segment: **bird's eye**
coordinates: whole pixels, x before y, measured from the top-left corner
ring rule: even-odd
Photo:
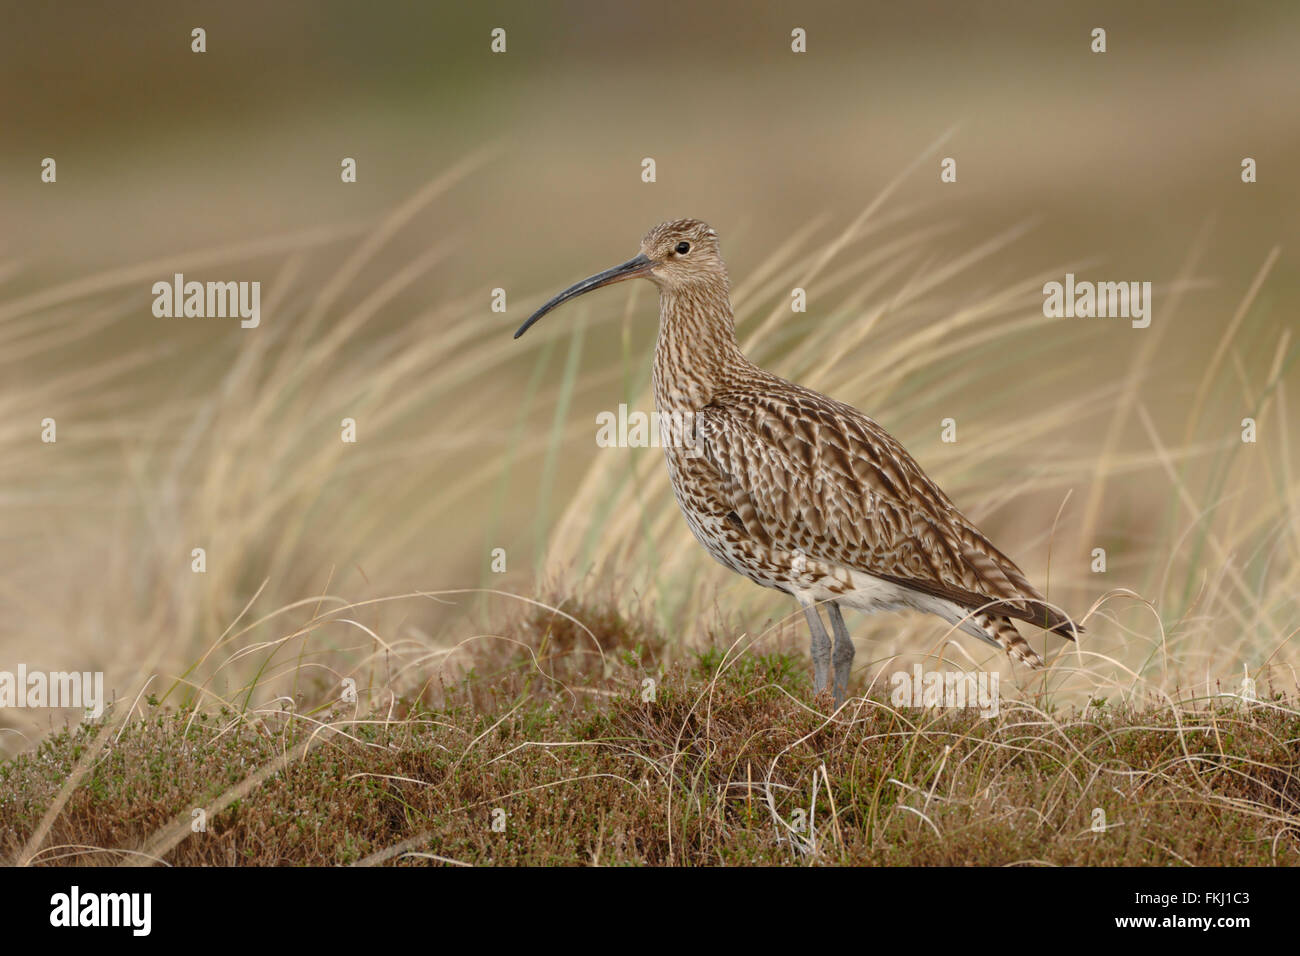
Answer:
[[[685,255],[690,251],[691,247],[690,242],[682,241],[677,244],[675,250],[678,254]]]

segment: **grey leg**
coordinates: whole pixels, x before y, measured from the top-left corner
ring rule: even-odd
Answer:
[[[810,649],[814,667],[814,694],[820,694],[828,687],[832,650],[831,640],[818,613],[815,603],[801,600],[805,615],[811,634],[811,645]]]
[[[833,657],[834,667],[834,694],[836,706],[842,705],[846,697],[855,649],[837,602],[829,602],[828,611],[835,637]]]

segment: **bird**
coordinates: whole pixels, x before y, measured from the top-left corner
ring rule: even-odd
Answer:
[[[1046,601],[1016,564],[969,521],[899,442],[880,425],[850,405],[781,378],[748,360],[737,342],[728,275],[716,231],[702,220],[686,218],[661,223],[643,236],[637,256],[576,283],[543,304],[515,331],[515,340],[556,307],[586,293],[634,278],[648,278],[659,290],[659,323],[652,370],[654,405],[672,440],[662,442],[674,496],[694,536],[718,562],[760,585],[790,594],[801,607],[810,632],[814,698],[830,689],[836,709],[846,702],[855,650],[840,606],[868,613],[914,610],[933,614],[1033,669],[1044,663],[1012,623],[1017,619],[1072,640],[1084,628]],[[818,611],[823,605],[832,627],[833,645]]]

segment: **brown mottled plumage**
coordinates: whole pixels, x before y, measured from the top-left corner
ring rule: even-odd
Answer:
[[[840,602],[867,612],[911,608],[934,613],[1033,667],[1043,663],[1011,623],[1015,618],[1070,637],[1082,629],[1047,603],[1015,564],[969,522],[896,440],[856,409],[767,372],[745,359],[736,341],[727,274],[714,230],[699,220],[683,219],[658,225],[643,238],[639,256],[573,286],[543,306],[516,332],[516,338],[557,304],[598,287],[643,275],[660,288],[660,325],[652,372],[656,409],[671,422],[684,424],[682,439],[665,447],[672,488],[694,535],[719,562],[762,585],[791,593],[802,605],[811,631],[816,693],[826,688],[833,658],[836,703],[844,701],[854,649],[839,609]],[[836,637],[834,651],[815,607],[826,602]]]

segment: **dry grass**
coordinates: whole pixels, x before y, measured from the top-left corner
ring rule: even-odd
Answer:
[[[115,702],[104,725],[68,728],[76,714],[0,708],[0,856],[51,863],[137,860],[286,862],[445,859],[565,862],[823,861],[1292,862],[1300,610],[1300,446],[1296,441],[1297,196],[1296,13],[1283,5],[1181,4],[1166,17],[1141,4],[1106,12],[1112,52],[1093,56],[1075,10],[1052,4],[975,5],[939,16],[930,5],[801,5],[811,53],[788,52],[789,12],[769,4],[678,4],[670,16],[581,2],[564,13],[506,0],[510,56],[487,56],[478,13],[438,4],[391,5],[386,13],[335,2],[212,9],[212,56],[191,55],[173,5],[148,0],[126,17],[106,6],[35,5],[0,36],[6,91],[5,240],[0,246],[0,669],[102,671]],[[707,218],[723,236],[743,345],[765,367],[854,404],[881,422],[1054,603],[1088,619],[1079,647],[1047,642],[1051,669],[1020,684],[1003,657],[920,615],[848,619],[859,646],[857,688],[874,700],[830,719],[806,697],[806,650],[789,599],[734,577],[704,555],[677,514],[658,449],[596,448],[594,416],[622,402],[646,412],[655,305],[649,286],[631,283],[583,300],[516,343],[509,336],[531,309],[572,280],[626,258],[647,226],[680,214]],[[998,718],[897,710],[871,688],[915,665],[1000,671],[1006,703]],[[1153,325],[1043,318],[1041,285],[1066,273],[1154,282]],[[263,325],[152,317],[150,286],[178,271],[195,280],[261,280]],[[59,182],[38,182],[35,159],[57,156]],[[959,183],[939,182],[938,159],[959,158]],[[359,158],[360,182],[338,181],[341,156]],[[641,681],[663,669],[655,704],[641,702]],[[190,834],[190,809],[209,809],[208,834]],[[1241,183],[1237,162],[1257,157],[1260,182]],[[639,159],[657,158],[659,182],[641,183]],[[509,813],[505,834],[485,827],[498,803]],[[1090,807],[1103,807],[1113,828],[1094,835]],[[790,312],[792,287],[808,290],[808,313]],[[1269,703],[1239,703],[1244,676]],[[357,420],[358,444],[340,442],[342,418]],[[44,418],[58,420],[57,444],[38,440]],[[938,440],[946,417],[957,419],[958,443]],[[1239,440],[1244,417],[1258,422],[1258,443]],[[509,292],[506,314],[489,310],[494,288]],[[190,572],[193,548],[207,549],[206,573]],[[788,831],[797,807],[816,830]],[[529,602],[545,593],[572,618]]]
[[[474,657],[469,675],[368,713],[343,705],[300,716],[272,709],[181,712],[146,701],[135,719],[61,732],[0,770],[0,853],[41,865],[165,861],[175,864],[936,864],[1274,865],[1300,861],[1300,710],[1282,696],[1245,706],[1232,698],[1181,697],[1138,706],[1095,701],[1083,712],[1063,709],[1039,692],[1015,693],[990,720],[969,711],[892,707],[881,695],[857,699],[832,717],[813,705],[801,656],[781,649],[683,654],[649,627],[602,606],[564,617],[542,609],[520,615]],[[206,808],[206,832],[190,830],[196,808]],[[641,693],[646,679],[657,682],[652,702]],[[46,832],[47,810],[58,800],[62,806]],[[1098,808],[1105,813],[1105,829],[1094,830]],[[86,764],[70,793],[64,786]]]
[[[418,310],[405,305],[443,252],[435,243],[403,263],[386,252],[476,169],[471,157],[376,223],[171,257],[0,302],[0,369],[19,386],[0,393],[0,517],[6,530],[0,642],[32,667],[106,671],[117,700],[106,726],[54,733],[49,712],[2,711],[5,749],[29,752],[1,768],[4,853],[17,859],[206,862],[353,862],[444,858],[467,862],[1290,862],[1294,853],[1300,498],[1286,401],[1297,349],[1266,300],[1277,254],[1235,281],[1241,301],[1196,369],[1171,349],[1167,331],[1195,308],[1204,236],[1191,240],[1182,272],[1158,286],[1164,317],[1096,372],[1091,328],[1042,318],[1040,284],[1068,266],[992,284],[979,273],[1025,239],[1013,226],[940,263],[925,253],[936,230],[900,198],[911,169],[845,222],[821,218],[771,244],[734,289],[742,341],[757,362],[865,408],[889,428],[1057,604],[1087,616],[1088,636],[1019,690],[997,719],[897,710],[878,698],[829,719],[807,700],[802,642],[792,644],[788,602],[712,566],[679,520],[657,449],[595,449],[589,408],[647,408],[648,290],[607,298],[511,347],[514,313],[486,325],[480,299],[442,296]],[[127,291],[160,274],[247,261],[271,276],[263,308],[278,320],[247,338],[177,325],[164,345],[117,338],[132,314]],[[913,665],[1002,671],[1006,660],[953,635],[936,619],[890,616],[849,621],[860,641],[859,689]],[[796,282],[818,288],[816,317],[790,316],[787,290]],[[557,618],[530,599],[540,580],[578,613]],[[36,444],[32,424],[48,414],[60,419],[58,445]],[[1238,707],[1242,676],[1253,678],[1270,703]],[[961,419],[958,445],[940,444],[937,423],[950,414]],[[639,701],[640,681],[666,667],[654,705]],[[511,556],[508,575],[489,574],[487,553],[500,544]],[[190,835],[189,811],[208,807],[209,833]],[[358,419],[361,443],[340,443],[342,417]],[[189,573],[190,548],[207,547],[208,573]],[[1242,444],[1238,421],[1256,418],[1261,441]],[[188,377],[172,388],[157,371],[163,359]],[[505,835],[485,827],[495,806],[508,811]],[[1091,548],[1106,547],[1107,572],[1091,573]],[[1098,806],[1113,827],[1099,836],[1088,828]],[[551,290],[511,298],[522,314]],[[343,680],[357,685],[357,703],[337,704]],[[802,834],[788,829],[797,807],[811,818]],[[70,361],[68,342],[97,343]]]
[[[388,600],[447,581],[533,595],[538,577],[574,599],[618,581],[627,605],[646,598],[660,628],[698,646],[713,607],[746,610],[742,628],[790,612],[784,596],[758,590],[708,560],[679,519],[657,448],[597,449],[591,408],[648,409],[649,289],[612,292],[512,343],[508,333],[547,290],[512,296],[512,314],[486,321],[480,299],[439,296],[417,310],[408,301],[444,252],[435,242],[407,262],[389,255],[396,237],[436,221],[442,202],[476,173],[479,155],[448,171],[378,222],[166,257],[0,302],[0,371],[13,386],[0,393],[0,518],[7,535],[0,557],[0,641],[20,660],[49,669],[103,670],[120,696],[135,696],[152,674],[292,695],[307,634],[292,623],[323,607],[365,606],[365,615],[311,633],[311,660],[334,677],[365,678],[382,654],[437,655],[465,632],[464,606]],[[1294,688],[1300,585],[1300,497],[1287,401],[1298,349],[1268,300],[1278,256],[1266,255],[1253,275],[1232,277],[1241,297],[1198,368],[1171,339],[1169,329],[1208,317],[1196,313],[1205,236],[1191,239],[1181,273],[1160,284],[1161,322],[1128,332],[1098,372],[1099,326],[1043,319],[1040,285],[1069,265],[994,284],[982,278],[1026,243],[1025,229],[1013,226],[940,263],[926,253],[938,230],[901,197],[920,174],[913,167],[834,227],[823,216],[763,247],[766,259],[739,275],[734,295],[744,347],[761,364],[862,407],[884,424],[1057,605],[1089,617],[1090,636],[1074,659],[1074,700],[1134,687],[1270,676]],[[160,341],[131,334],[132,291],[158,275],[238,264],[268,276],[267,325],[252,334],[177,320]],[[887,654],[936,645],[947,630],[936,621],[918,617],[850,621],[856,635]],[[47,729],[46,716],[5,712],[7,751],[32,745]],[[790,314],[787,290],[797,282],[816,290],[815,316]],[[46,415],[60,422],[57,446],[35,440]],[[490,548],[508,551],[509,574],[488,573]],[[1239,421],[1249,415],[1258,421],[1259,443],[1241,443]],[[939,421],[957,417],[959,442],[939,442]],[[339,441],[342,418],[357,419],[358,445]],[[207,574],[189,573],[192,548],[207,550]],[[1107,551],[1106,573],[1091,571],[1095,547]],[[916,160],[934,159],[942,139]]]

